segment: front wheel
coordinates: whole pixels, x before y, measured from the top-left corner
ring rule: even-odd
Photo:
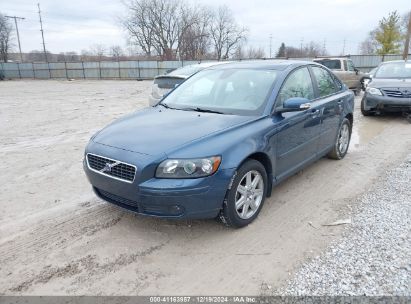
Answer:
[[[267,183],[267,174],[263,165],[258,161],[250,159],[245,162],[238,170],[231,187],[228,191],[224,204],[219,217],[222,222],[228,226],[239,228],[246,226],[254,220],[258,215],[263,205],[265,198],[268,184]]]
[[[340,126],[336,140],[336,141],[333,148],[328,155],[328,157],[334,159],[339,160],[343,158],[346,154],[347,153],[350,141],[352,128],[350,121],[346,118],[344,118]]]

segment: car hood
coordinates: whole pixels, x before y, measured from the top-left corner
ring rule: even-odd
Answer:
[[[248,116],[226,115],[210,113],[203,113],[192,111],[184,111],[180,110],[166,109],[156,107],[142,110],[126,116],[114,122],[103,129],[94,136],[93,141],[102,144],[130,151],[152,155],[156,155],[165,153],[195,140],[219,131],[244,123],[253,119],[253,117]]]
[[[409,78],[398,79],[382,78],[372,78],[372,80],[369,84],[369,86],[379,88],[410,88],[411,86],[411,79]]]

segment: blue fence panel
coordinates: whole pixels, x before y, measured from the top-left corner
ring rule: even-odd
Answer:
[[[50,72],[51,78],[57,78],[55,79],[62,78],[67,78],[66,71],[65,69],[51,69]]]
[[[24,63],[17,63],[13,62],[1,63],[0,68],[3,72],[6,78],[27,78],[44,79],[53,78],[60,79],[62,78],[87,79],[151,79],[158,75],[164,74],[174,69],[203,62],[214,62],[217,60],[206,60],[200,61],[196,60],[184,61],[162,61],[144,60],[140,61],[136,60],[130,60],[126,61],[112,61],[90,62],[76,62]],[[355,66],[363,71],[369,71],[383,61],[398,60],[403,57],[399,55],[351,55],[350,57],[353,61]],[[298,60],[312,60],[312,58],[294,58]]]
[[[74,69],[70,70],[67,70],[67,78],[72,79],[80,79],[84,78],[84,71],[79,69]]]
[[[100,71],[99,69],[87,68],[89,69],[84,69],[84,75],[86,79],[99,79],[100,77]]]

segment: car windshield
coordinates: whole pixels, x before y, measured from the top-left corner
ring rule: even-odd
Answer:
[[[376,72],[375,77],[376,78],[411,78],[411,61],[407,61],[409,62],[399,62],[385,63],[380,66]]]
[[[184,110],[201,110],[221,112],[223,114],[250,115],[257,115],[261,114],[264,108],[272,87],[277,77],[277,70],[247,69],[230,69],[212,70],[202,71],[193,76],[179,86],[160,103],[173,108]]]

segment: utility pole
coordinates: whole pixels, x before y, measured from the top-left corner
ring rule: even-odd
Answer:
[[[344,38],[343,44],[342,55],[346,54],[345,53],[345,52],[346,38],[345,40]]]
[[[323,46],[322,55],[325,56],[326,52],[326,40],[324,37]]]
[[[304,38],[301,38],[300,43],[300,57],[303,57],[303,53],[302,55],[303,51],[303,44]]]
[[[409,47],[410,43],[411,29],[411,11],[409,14],[409,18],[407,32],[405,42],[403,56],[403,60],[407,60],[408,59]]]
[[[269,57],[271,60],[272,56],[272,34],[270,34],[269,39]]]
[[[40,5],[38,2],[38,11],[40,23],[40,28],[41,28],[40,30],[42,35],[43,49],[45,57],[46,62],[48,62],[48,60],[46,50],[44,38],[44,33],[42,25],[42,21],[41,14]]]
[[[26,19],[22,17],[12,16],[6,16],[8,15],[4,16],[7,18],[14,19],[16,30],[18,41],[19,50],[20,54],[20,59],[22,63],[23,60],[21,48],[20,38],[19,33],[17,21],[17,19],[22,20]]]

